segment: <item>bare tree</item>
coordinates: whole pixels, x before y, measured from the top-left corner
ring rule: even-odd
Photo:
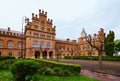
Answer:
[[[104,49],[104,42],[105,34],[103,29],[101,28],[99,32],[98,31],[98,35],[94,35],[93,39],[91,36],[91,35],[86,36],[85,38],[87,42],[90,46],[98,51],[99,61],[99,67],[102,68],[102,57]]]
[[[88,46],[88,54],[91,61],[92,59],[92,50],[93,50],[91,46],[89,44]]]

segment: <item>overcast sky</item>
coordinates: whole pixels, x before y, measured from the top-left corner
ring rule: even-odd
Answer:
[[[22,25],[22,19],[25,15],[26,16],[31,19],[31,14],[34,13],[38,14],[38,10],[41,9],[42,9],[47,12],[48,12],[48,18],[53,19],[53,22],[56,27],[56,38],[60,38],[64,39],[68,38],[72,39],[76,39],[79,37],[83,27],[88,34],[93,34],[98,32],[101,27],[104,28],[104,29],[107,34],[109,30],[115,31],[116,39],[120,39],[120,0],[0,0],[0,28],[4,28],[6,29],[11,26],[11,30],[14,30],[21,31]]]

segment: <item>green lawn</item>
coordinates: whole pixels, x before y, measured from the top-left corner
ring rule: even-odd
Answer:
[[[34,81],[100,81],[92,78],[89,78],[90,77],[82,76],[81,74],[80,76],[60,77],[60,76],[43,76],[43,75],[39,75],[38,73],[35,77],[36,80],[34,80]],[[0,70],[0,81],[13,81],[13,77],[12,75],[11,72],[8,71],[5,71],[5,70]],[[32,81],[33,81],[33,80]]]

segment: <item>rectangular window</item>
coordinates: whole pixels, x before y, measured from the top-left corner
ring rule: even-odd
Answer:
[[[44,27],[41,27],[41,30],[44,30]]]
[[[42,34],[41,33],[40,38],[45,38],[45,36],[46,35]]]
[[[37,31],[38,27],[36,24],[34,27]]]
[[[47,28],[47,32],[50,32],[50,28]]]
[[[2,56],[1,52],[0,51],[0,56]]]
[[[12,42],[8,42],[8,48],[13,48],[14,47],[14,43]]]
[[[44,21],[41,21],[41,26],[44,27],[45,23]]]
[[[22,47],[22,43],[18,43],[18,48],[21,49]]]
[[[41,21],[41,30],[44,30],[45,22],[43,21]]]
[[[51,36],[47,36],[46,39],[51,39]]]
[[[38,44],[38,42],[33,42],[33,47],[39,47]]]
[[[34,37],[38,37],[38,34],[34,33]]]
[[[0,48],[2,48],[2,42],[0,42]]]

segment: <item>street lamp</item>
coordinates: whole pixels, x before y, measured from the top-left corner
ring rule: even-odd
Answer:
[[[29,19],[25,16],[23,16],[22,19],[22,47],[21,45],[22,49],[21,47],[21,54],[23,59],[23,49],[24,51],[24,59],[26,57],[25,50],[24,40],[25,34],[23,32],[23,27],[24,23],[28,23],[29,21]],[[23,47],[24,44],[24,49]]]

